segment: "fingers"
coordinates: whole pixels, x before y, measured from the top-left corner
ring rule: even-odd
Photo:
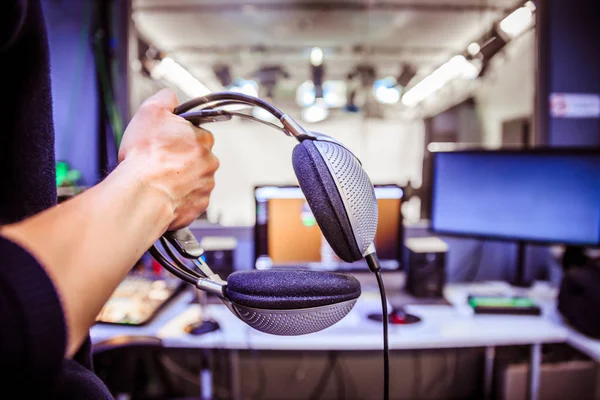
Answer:
[[[144,101],[141,107],[147,106],[151,105],[171,112],[178,106],[179,102],[176,94],[173,90],[166,88],[159,90],[155,95],[150,97]]]
[[[202,145],[210,150],[212,150],[212,149],[214,145],[214,137],[211,132],[208,131],[204,129],[195,127],[197,141]]]

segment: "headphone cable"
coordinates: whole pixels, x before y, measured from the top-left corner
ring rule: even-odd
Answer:
[[[371,271],[373,271],[376,277],[380,293],[382,305],[383,338],[384,372],[384,393],[383,400],[389,400],[389,352],[388,329],[389,321],[387,305],[387,301],[384,284],[381,275],[381,268],[379,260],[375,253],[371,253],[364,257]]]

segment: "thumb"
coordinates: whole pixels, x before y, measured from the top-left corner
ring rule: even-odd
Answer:
[[[176,93],[172,89],[164,88],[159,91],[155,94],[144,101],[143,105],[150,105],[164,109],[168,110],[169,112],[173,112],[175,108],[179,105],[179,102]]]

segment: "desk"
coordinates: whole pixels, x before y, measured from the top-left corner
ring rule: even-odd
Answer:
[[[491,284],[486,286],[476,285],[447,285],[445,294],[451,305],[422,305],[406,306],[406,311],[420,316],[422,320],[419,324],[400,326],[390,326],[389,337],[391,350],[482,347],[486,349],[486,359],[484,375],[486,396],[491,396],[491,386],[496,346],[519,345],[531,345],[530,376],[529,390],[531,399],[536,399],[538,394],[542,344],[566,342],[569,329],[546,316],[546,302],[543,302],[544,316],[508,316],[474,315],[464,300],[469,293],[501,288]],[[377,350],[382,348],[382,333],[381,324],[367,319],[366,315],[372,312],[380,312],[379,299],[375,293],[365,292],[346,318],[326,330],[308,335],[292,337],[281,337],[265,334],[250,328],[239,320],[222,304],[212,304],[204,311],[220,324],[221,330],[201,336],[188,335],[184,331],[185,326],[199,319],[202,312],[197,304],[188,305],[175,302],[155,321],[147,327],[137,328],[110,326],[94,327],[91,332],[94,343],[111,335],[135,334],[154,335],[161,339],[163,346],[173,348],[232,349],[233,366],[238,350],[252,349],[263,350]],[[239,393],[235,383],[240,378],[234,366],[232,373],[234,383],[233,394]]]
[[[582,334],[569,325],[555,307],[550,314],[549,312],[549,319],[557,325],[564,327],[567,331],[567,343],[588,356],[596,362],[600,364],[600,340],[591,338]]]
[[[486,366],[484,374],[486,394],[490,398],[495,350],[495,346],[520,345],[531,345],[530,399],[537,399],[541,361],[541,345],[545,343],[559,343],[567,340],[567,329],[544,317],[473,315],[468,308],[439,305],[406,306],[406,311],[420,316],[422,320],[419,324],[400,326],[390,326],[389,336],[390,350],[482,347],[486,348]],[[234,350],[254,349],[259,350],[377,350],[382,348],[381,324],[367,319],[366,314],[380,311],[376,294],[364,293],[348,316],[335,325],[323,331],[308,335],[293,337],[280,337],[266,334],[249,328],[234,316],[222,305],[210,305],[206,311],[222,326],[220,331],[197,337],[185,334],[183,328],[200,317],[202,311],[196,306],[191,306],[184,312],[167,323],[158,334],[165,346],[184,348],[224,348]],[[449,297],[455,299],[469,294],[468,285],[449,286],[447,290]]]
[[[568,337],[567,341],[570,345],[587,355],[595,361],[600,363],[600,340],[593,339],[586,336],[580,333],[573,328],[567,327],[568,331]]]
[[[158,337],[158,331],[170,321],[189,307],[190,303],[194,298],[194,293],[190,290],[185,290],[179,294],[156,315],[156,317],[147,324],[142,326],[133,326],[98,323],[94,325],[90,331],[90,337],[93,345],[96,346],[107,340],[117,337],[129,337],[133,338],[152,337]]]

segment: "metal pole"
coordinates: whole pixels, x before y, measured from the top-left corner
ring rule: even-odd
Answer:
[[[539,396],[539,392],[540,382],[542,356],[541,352],[542,346],[539,342],[531,346],[530,362],[529,375],[529,387],[528,400],[537,400]]]
[[[495,356],[495,346],[489,346],[485,348],[485,359],[484,382],[484,398],[488,400],[492,398],[492,388],[494,368]]]

